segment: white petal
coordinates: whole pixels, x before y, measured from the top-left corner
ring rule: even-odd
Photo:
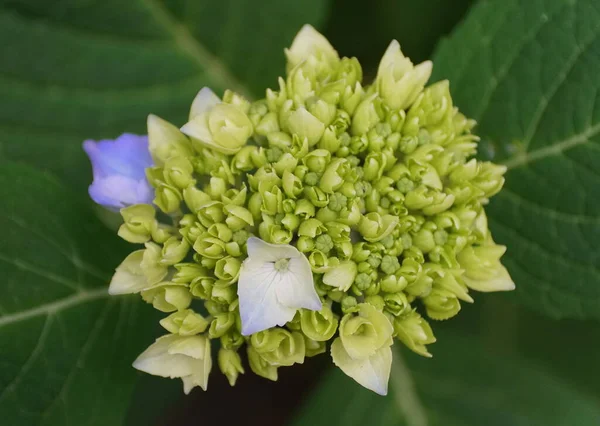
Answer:
[[[212,365],[212,360],[210,350],[210,344],[206,344],[204,354],[202,358],[195,361],[193,367],[193,374],[182,378],[184,386],[184,393],[188,394],[194,387],[199,386],[205,391],[207,390],[208,380]]]
[[[112,295],[138,293],[149,286],[147,279],[140,265],[142,261],[145,250],[138,250],[128,255],[116,269],[116,271],[111,280],[108,292]]]
[[[191,106],[190,114],[189,119],[190,121],[197,116],[207,111],[214,106],[221,102],[221,100],[211,89],[207,87],[203,87],[196,96]]]
[[[240,313],[242,325],[242,335],[248,335],[279,325],[283,325],[291,320],[295,314],[296,310],[282,305],[277,298],[276,291],[277,286],[281,284],[284,276],[276,270],[273,262],[265,262],[259,259],[249,257],[242,266],[238,282],[238,292]]]
[[[331,353],[334,364],[340,368],[344,373],[366,388],[371,390],[381,395],[387,395],[388,389],[388,383],[391,370],[392,356],[391,346],[386,346],[381,348],[367,359],[356,360],[351,358],[345,350],[340,338],[336,338],[331,347]]]
[[[196,116],[181,127],[181,132],[192,138],[196,139],[206,144],[214,144],[214,141],[212,135],[208,126],[208,121],[207,114],[204,113]]]
[[[302,257],[306,257],[294,247],[289,245],[268,243],[256,237],[250,237],[247,241],[248,257],[254,259],[266,262],[274,262],[280,259]]]
[[[190,376],[193,372],[195,359],[182,354],[169,355],[169,347],[180,338],[176,335],[168,335],[159,338],[142,353],[133,363],[133,367],[141,371],[154,375],[172,378]]]
[[[313,275],[310,264],[305,256],[291,258],[288,265],[288,271],[282,274],[284,278],[276,288],[277,297],[280,303],[288,307],[297,309],[304,308],[311,310],[318,311],[322,309],[322,304],[315,289]]]

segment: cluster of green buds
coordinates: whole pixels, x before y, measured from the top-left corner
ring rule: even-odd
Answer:
[[[124,222],[118,234],[128,242],[146,245],[128,256],[117,270],[110,287],[111,294],[136,293],[167,316],[160,322],[168,334],[158,339],[135,361],[134,367],[152,374],[183,379],[186,393],[195,386],[205,389],[212,364],[211,347],[218,348],[217,364],[232,385],[245,370],[241,354],[247,356],[249,368],[258,375],[276,381],[279,369],[329,351],[335,364],[364,387],[385,395],[392,361],[392,345],[396,339],[421,356],[431,356],[426,346],[436,341],[427,319],[446,320],[460,312],[462,302],[474,302],[469,290],[486,291],[513,290],[514,284],[499,260],[506,248],[493,243],[483,207],[503,187],[505,167],[473,159],[479,138],[470,132],[476,124],[454,108],[447,80],[426,86],[433,66],[429,61],[416,65],[403,55],[397,42],[392,42],[382,59],[374,83],[365,85],[358,59],[341,57],[321,34],[306,25],[287,51],[287,78],[280,78],[278,90],[267,90],[265,98],[253,102],[230,90],[220,98],[205,87],[193,101],[188,122],[180,128],[153,115],[148,118],[149,148],[154,164],[145,172],[155,194],[153,204],[136,204],[121,209]]]

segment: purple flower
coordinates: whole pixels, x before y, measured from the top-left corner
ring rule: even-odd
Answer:
[[[146,178],[145,169],[152,166],[153,162],[148,147],[148,137],[124,133],[115,140],[102,140],[97,142],[87,139],[83,144],[83,148],[90,159],[93,170],[93,182],[89,188],[89,194],[96,203],[112,210],[118,210],[124,207],[135,204],[151,204],[155,193]]]

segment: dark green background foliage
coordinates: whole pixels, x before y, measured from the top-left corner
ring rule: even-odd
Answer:
[[[7,425],[155,425],[230,424],[361,425],[503,425],[585,426],[600,424],[599,344],[600,294],[600,69],[600,4],[595,0],[373,0],[199,0],[0,0],[0,231],[0,423]],[[327,356],[284,371],[277,385],[243,375],[234,390],[214,373],[210,391],[181,398],[180,382],[138,376],[129,364],[158,334],[153,310],[136,298],[108,298],[105,290],[111,274],[129,248],[102,225],[85,191],[92,177],[80,143],[85,139],[113,138],[126,131],[142,133],[150,111],[181,125],[196,92],[206,84],[218,92],[230,87],[256,99],[284,72],[283,50],[305,22],[323,31],[343,55],[359,57],[368,79],[374,77],[379,59],[391,39],[398,38],[406,54],[417,62],[434,56],[434,80],[449,78],[456,106],[479,122],[480,156],[508,165],[506,188],[487,207],[496,241],[509,246],[505,261],[518,287],[510,295],[481,295],[453,321],[433,324],[439,341],[432,347],[433,361],[397,350],[389,397],[371,394],[328,366]]]

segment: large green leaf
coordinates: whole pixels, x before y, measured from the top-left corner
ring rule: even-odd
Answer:
[[[130,363],[152,340],[153,309],[134,297],[108,297],[107,286],[111,272],[123,257],[125,247],[95,217],[85,204],[80,203],[77,197],[51,177],[27,167],[3,163],[0,167],[0,198],[2,202],[0,221],[2,240],[0,247],[0,415],[1,424],[18,426],[39,425],[119,425],[127,409],[134,385],[136,374]]]
[[[389,396],[382,397],[362,388],[338,370],[331,371],[317,390],[306,403],[294,425],[329,426],[341,425],[348,426],[475,426],[596,426],[600,417],[600,406],[598,402],[584,396],[556,378],[544,372],[533,368],[525,360],[498,355],[479,346],[476,339],[447,332],[436,332],[439,342],[435,344],[435,354],[433,359],[424,359],[412,354],[405,354],[413,377],[397,357],[393,364]]]
[[[338,51],[347,56],[355,56],[360,60],[367,79],[374,77],[381,57],[392,39],[396,39],[400,42],[403,52],[415,62],[420,62],[429,58],[437,40],[448,33],[467,11],[468,7],[475,0],[422,0],[418,1],[408,0],[371,0],[365,8],[365,0],[334,0],[333,6],[334,10],[326,28],[326,34]]]
[[[77,0],[0,0],[0,77],[0,157],[25,161],[52,171],[82,189],[88,182],[88,164],[81,150],[81,142],[87,138],[113,138],[125,131],[144,133],[147,113],[154,113],[180,124],[186,119],[191,102],[199,89],[207,84],[219,93],[229,87],[251,96],[262,95],[267,87],[276,86],[276,77],[284,72],[284,49],[304,23],[320,25],[327,11],[328,0],[262,0],[259,4],[251,0],[130,0],[81,1]]]
[[[497,240],[508,245],[506,263],[517,284],[516,297],[553,317],[600,318],[600,167],[600,4],[595,0],[489,0],[478,3],[453,36],[440,45],[434,58],[434,79],[449,78],[456,105],[479,122],[478,132],[482,137],[482,156],[506,164],[509,169],[505,188],[492,202],[488,209],[492,229]]]

